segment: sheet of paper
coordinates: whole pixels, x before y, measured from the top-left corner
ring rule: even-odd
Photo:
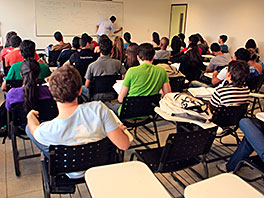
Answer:
[[[252,97],[259,98],[264,98],[264,94],[256,93],[250,93],[248,94]]]
[[[191,96],[198,97],[212,97],[210,96],[214,93],[215,89],[213,88],[200,87],[197,87],[193,88],[189,88],[188,91],[193,95]]]
[[[120,94],[123,83],[124,80],[117,80],[115,84],[113,86],[114,90],[119,94]]]
[[[213,73],[204,73],[204,77],[205,76],[209,78],[212,78],[213,77]]]
[[[179,71],[180,63],[174,63],[170,65],[174,67]]]

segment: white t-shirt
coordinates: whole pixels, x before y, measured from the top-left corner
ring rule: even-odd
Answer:
[[[102,36],[100,35],[104,35],[104,34],[108,36],[110,32],[110,31],[114,32],[113,24],[111,20],[107,19],[104,19],[98,23],[99,29],[98,27],[97,35]]]

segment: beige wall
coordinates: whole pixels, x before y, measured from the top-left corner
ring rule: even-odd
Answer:
[[[187,17],[186,36],[188,36],[193,33],[200,32],[205,38],[209,43],[217,41],[220,34],[226,34],[230,37],[227,43],[230,47],[232,53],[238,48],[244,46],[246,41],[250,38],[254,38],[260,48],[262,56],[263,58],[264,52],[264,39],[263,41],[264,30],[263,26],[264,14],[263,8],[264,8],[264,0],[200,0],[172,0],[172,3],[188,3]]]
[[[149,0],[118,0],[124,2],[124,32],[127,31],[131,32],[132,36],[132,40],[140,43],[143,42],[151,42],[151,35],[153,31],[158,31],[161,36],[168,36],[169,28],[170,10],[170,6],[171,0],[155,0],[157,1]],[[5,37],[6,33],[11,30],[17,31],[20,36],[24,39],[29,38],[33,40],[37,43],[37,48],[44,48],[51,43],[55,43],[54,38],[37,37],[35,36],[34,5],[34,0],[0,0],[0,36]],[[63,40],[70,42],[72,38],[67,37]]]

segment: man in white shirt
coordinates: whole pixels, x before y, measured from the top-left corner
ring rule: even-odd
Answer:
[[[110,19],[104,19],[99,22],[96,27],[97,37],[98,44],[100,41],[100,36],[105,35],[109,35],[111,31],[115,34],[119,32],[124,28],[120,27],[121,28],[115,31],[113,27],[114,22],[116,21],[116,17],[115,16],[111,16]]]

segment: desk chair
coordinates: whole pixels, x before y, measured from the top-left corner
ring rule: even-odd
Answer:
[[[130,156],[132,161],[135,155],[139,160],[145,162],[154,173],[166,173],[170,172],[173,178],[177,181],[183,186],[185,186],[172,172],[177,171],[184,169],[189,168],[199,177],[203,180],[203,178],[199,173],[190,167],[202,163],[204,168],[205,174],[206,179],[209,176],[206,158],[206,155],[210,150],[216,134],[217,127],[207,129],[203,129],[196,125],[192,124],[188,124],[188,130],[182,129],[184,132],[177,131],[177,133],[169,135],[166,141],[166,145],[162,147],[158,148],[137,150]],[[194,129],[198,127],[198,131]]]
[[[94,76],[91,81],[90,88],[90,92],[91,100],[95,94],[100,93],[108,93],[110,92],[115,94],[115,98],[112,99],[112,100],[117,98],[117,94],[113,88],[113,86],[116,82],[116,80],[121,79],[121,76],[119,75],[107,75],[103,76]]]
[[[23,83],[23,80],[7,80],[6,83],[6,92],[8,92],[11,88],[15,88],[22,87]]]
[[[222,134],[216,137],[220,138],[220,143],[227,146],[237,146],[240,142],[240,140],[236,132],[239,126],[239,122],[246,114],[248,106],[248,103],[247,103],[236,106],[220,106],[222,107],[216,109],[211,120],[214,123],[222,128],[223,130]],[[228,135],[233,135],[231,136],[235,137],[237,144],[227,144],[222,142],[222,138]]]
[[[255,156],[252,156],[240,161],[236,167],[233,173],[236,174],[237,174],[237,171],[239,171],[241,167],[246,166],[250,167],[250,168],[255,170],[262,176],[251,179],[250,179],[240,176],[241,177],[245,180],[249,182],[252,182],[260,179],[264,179],[264,163],[260,158],[258,155],[253,155]]]
[[[124,125],[128,127],[129,130],[134,132],[135,138],[135,139],[141,143],[141,144],[129,147],[133,148],[141,146],[146,146],[146,147],[151,144],[157,144],[159,148],[160,147],[160,143],[156,124],[155,120],[156,116],[156,114],[154,110],[155,106],[159,106],[159,101],[161,97],[160,93],[155,95],[145,96],[125,97],[123,101],[121,109],[119,118]],[[137,129],[139,126],[143,126],[147,131],[156,136],[156,141],[148,142],[147,143],[142,141],[142,139],[137,136]],[[150,123],[152,122],[154,127],[154,132],[147,127],[145,126]]]
[[[153,61],[153,65],[161,64],[161,63],[165,64],[169,64],[169,59],[154,59]]]
[[[14,163],[15,171],[16,176],[20,176],[19,160],[27,159],[37,157],[41,155],[39,153],[35,154],[33,147],[32,142],[29,143],[31,143],[32,155],[27,155],[25,144],[25,140],[30,140],[27,136],[25,132],[25,127],[27,123],[26,113],[24,109],[23,103],[14,103],[16,104],[12,104],[11,117],[12,121],[10,123],[11,128],[10,133],[12,145]],[[39,120],[41,121],[45,121],[50,120],[54,118],[58,115],[58,111],[56,103],[53,99],[47,99],[43,100],[40,100],[37,105],[37,109],[39,112]],[[25,155],[23,156],[19,156],[19,154],[17,144],[17,140],[16,142],[17,137],[21,138],[23,140],[24,146]]]
[[[42,178],[44,194],[44,198],[49,198],[51,194],[73,194],[75,191],[75,185],[80,183],[84,183],[85,181],[83,177],[78,179],[70,179],[65,173],[80,171],[84,171],[92,167],[110,164],[115,163],[120,161],[117,148],[112,143],[107,137],[99,141],[90,143],[83,145],[72,146],[56,145],[50,145],[49,150],[49,160],[47,157],[41,162],[42,174]]]
[[[258,93],[260,91],[262,84],[264,80],[264,74],[261,74],[261,75],[253,77],[248,83],[248,86],[250,90],[250,92],[254,93]],[[260,99],[256,97],[254,97],[253,101],[251,101],[249,102],[253,104],[252,105],[250,109],[248,110],[247,114],[251,116],[249,117],[253,117],[254,115],[254,110],[259,109],[261,110],[259,111],[262,111],[261,102],[260,104]],[[258,107],[256,107],[256,104],[258,104]]]
[[[61,50],[56,50],[58,51],[49,51],[48,62],[49,67],[57,67],[57,60],[61,52]]]

